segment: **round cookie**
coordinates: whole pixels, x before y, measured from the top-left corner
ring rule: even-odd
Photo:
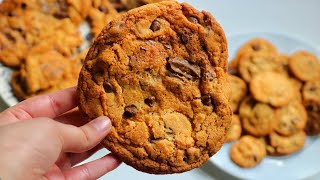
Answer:
[[[255,75],[266,71],[274,71],[281,72],[281,66],[280,66],[278,61],[276,61],[277,57],[277,55],[273,54],[257,53],[259,54],[243,54],[241,57],[239,64],[239,72],[241,76],[246,82],[250,83],[250,82]]]
[[[287,104],[293,99],[295,94],[293,85],[286,76],[283,75],[275,72],[262,72],[258,74],[252,79],[252,80],[250,84],[250,90],[252,94],[253,97],[257,100],[261,102],[268,103],[276,107],[282,106]]]
[[[260,140],[254,137],[247,135],[242,137],[241,137],[239,141],[232,145],[230,152],[230,156],[232,161],[241,167],[247,168],[256,166],[256,165],[260,163],[266,155],[266,151],[264,143]]]
[[[268,134],[271,133],[274,127],[276,122],[275,117],[275,111],[272,107],[267,104],[263,103],[260,103],[256,101],[252,98],[250,97],[246,97],[248,98],[244,99],[240,106],[239,111],[243,129],[251,135],[258,136],[263,136]]]
[[[247,86],[245,82],[240,78],[236,76],[229,74],[228,77],[230,83],[231,91],[232,92],[231,95],[230,105],[233,112],[236,112],[238,109],[240,103],[242,99],[246,96],[247,90]]]
[[[289,67],[291,71],[294,76],[302,81],[307,81],[320,80],[320,63],[317,57],[314,55],[308,52],[304,51],[296,51],[290,58],[289,63]]]
[[[320,102],[314,102],[310,101],[308,102],[304,102],[305,107],[307,111],[308,117],[307,124],[305,130],[305,131],[307,134],[308,135],[319,135],[320,133]]]
[[[318,81],[314,81],[306,82],[304,86],[303,87],[302,92],[304,102],[305,101],[311,101],[320,102],[320,78]]]
[[[267,146],[267,150],[268,154],[273,155],[286,155],[291,154],[300,150],[304,147],[304,145],[306,137],[306,133],[304,131],[300,131],[290,136],[282,136],[274,132],[271,133],[268,138],[269,141]]]
[[[306,125],[307,119],[307,113],[303,105],[299,102],[293,102],[276,110],[276,118],[277,122],[275,127],[275,131],[280,134],[284,136],[289,136],[298,132],[304,129]]]
[[[222,28],[208,12],[199,12],[187,4],[168,1],[139,7],[130,11],[108,24],[96,39],[87,56],[80,74],[78,86],[79,108],[83,111],[92,119],[106,114],[111,120],[113,127],[110,134],[103,140],[103,145],[124,162],[141,171],[157,174],[174,173],[183,172],[198,167],[203,164],[220,149],[225,140],[226,132],[230,125],[232,112],[228,105],[227,74],[227,43]]]
[[[264,39],[260,38],[254,38],[247,42],[242,46],[241,46],[237,52],[235,57],[233,59],[230,64],[231,69],[235,71],[238,71],[239,63],[242,58],[243,55],[246,54],[261,54],[259,53],[266,54],[277,54],[277,50],[275,46],[270,42]]]
[[[232,115],[232,119],[230,127],[227,132],[226,141],[226,142],[230,142],[236,140],[240,138],[242,130],[241,125],[240,119],[238,115]]]

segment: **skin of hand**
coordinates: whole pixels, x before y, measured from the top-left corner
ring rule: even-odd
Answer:
[[[103,116],[93,120],[88,123],[83,114],[78,110],[69,111],[77,106],[76,88],[71,88],[46,95],[37,96],[24,101],[0,113],[0,179],[4,180],[8,179],[12,180],[17,179],[48,179],[52,180],[59,179],[74,179],[78,180],[87,179],[96,179],[118,167],[121,162],[111,154],[105,156],[94,161],[78,166],[74,166],[83,161],[102,148],[99,144],[103,139],[111,130],[111,123],[109,118]]]

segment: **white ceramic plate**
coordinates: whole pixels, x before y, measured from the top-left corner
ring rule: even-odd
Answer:
[[[18,101],[14,94],[13,93],[11,88],[10,83],[11,78],[12,70],[6,67],[1,64],[0,65],[0,96],[2,100],[7,104],[5,105],[11,106],[16,105]]]
[[[220,169],[233,176],[243,179],[262,180],[283,179],[304,179],[312,176],[320,172],[320,139],[317,137],[308,137],[304,148],[299,152],[291,155],[280,157],[272,157],[268,156],[256,167],[248,169],[240,168],[231,161],[229,155],[229,151],[232,143],[225,144],[219,152],[209,160]],[[320,54],[318,50],[314,48],[315,46],[295,38],[280,34],[262,33],[251,33],[249,34],[242,34],[230,36],[228,37],[230,60],[234,56],[238,48],[245,42],[255,37],[262,37],[272,42],[276,46],[280,53],[291,54],[297,50],[306,50],[315,54],[319,57]]]

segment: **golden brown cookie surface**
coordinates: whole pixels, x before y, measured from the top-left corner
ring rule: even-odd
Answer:
[[[276,122],[275,119],[275,110],[269,105],[264,103],[260,103],[256,101],[251,97],[246,97],[248,98],[244,99],[240,106],[239,111],[242,122],[242,126],[244,130],[248,132],[250,134],[256,136],[263,136],[268,134],[272,131],[274,127]]]
[[[287,105],[276,110],[276,118],[277,122],[275,127],[275,131],[280,134],[284,136],[289,136],[298,132],[304,129],[306,125],[307,119],[307,114],[305,109],[303,105],[299,102],[292,102]]]
[[[296,52],[290,57],[289,64],[290,69],[294,76],[301,80],[302,81],[308,81],[319,80],[320,78],[320,63],[317,57],[314,55],[308,52],[304,51],[300,51]]]
[[[263,72],[258,74],[252,79],[252,80],[250,84],[250,91],[255,99],[261,102],[268,103],[276,107],[282,106],[287,104],[293,99],[295,94],[293,85],[285,75],[274,72]]]
[[[266,155],[266,151],[264,143],[260,140],[252,136],[247,135],[242,137],[241,137],[239,141],[232,145],[230,152],[230,156],[232,161],[241,167],[250,168],[248,167],[253,167],[260,163]]]
[[[145,172],[158,174],[182,172],[198,167],[207,161],[221,146],[225,139],[225,135],[231,120],[231,111],[228,105],[228,96],[225,89],[227,69],[227,46],[224,34],[220,26],[209,13],[197,11],[187,4],[180,4],[176,2],[165,2],[157,4],[151,4],[130,11],[108,25],[98,37],[89,52],[80,75],[78,90],[80,107],[91,119],[103,115],[110,117],[113,127],[112,131],[102,143],[123,161],[137,169]]]
[[[239,63],[239,72],[241,76],[245,81],[249,83],[255,75],[261,73],[261,72],[272,71],[281,71],[281,68],[277,59],[278,56],[274,54],[269,54],[259,53],[257,54],[243,54]]]
[[[304,131],[300,131],[290,136],[282,136],[276,133],[277,132],[272,132],[269,136],[270,145],[268,148],[268,153],[271,155],[285,155],[293,153],[298,151],[302,149],[304,145],[306,137],[306,133]]]
[[[243,55],[246,54],[277,54],[277,50],[275,46],[270,42],[264,39],[260,38],[254,38],[247,42],[242,46],[241,46],[237,52],[237,53],[233,60],[231,61],[230,66],[234,71],[239,71],[239,63],[241,60]]]

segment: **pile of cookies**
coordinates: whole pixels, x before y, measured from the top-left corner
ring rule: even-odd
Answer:
[[[78,75],[88,50],[80,47],[85,40],[91,41],[100,33],[104,26],[124,12],[139,6],[150,3],[161,1],[162,0],[80,0],[76,1],[72,0],[4,0],[0,5],[0,63],[14,70],[11,82],[12,88],[18,99],[22,100],[32,96],[57,90],[77,85]],[[86,36],[86,40],[82,38],[79,31],[79,27],[84,21],[88,22],[91,28],[91,33]]]
[[[230,156],[233,162],[242,167],[253,167],[260,163],[266,155],[278,156],[291,154],[300,150],[304,147],[305,140],[307,135],[318,135],[320,132],[320,62],[315,55],[305,51],[297,51],[290,55],[280,54],[274,45],[266,40],[259,38],[255,38],[245,43],[238,51],[236,55],[230,64],[230,70],[229,78],[231,85],[232,95],[230,105],[234,113],[231,126],[227,135],[227,142],[239,140],[232,145],[230,152]]]

